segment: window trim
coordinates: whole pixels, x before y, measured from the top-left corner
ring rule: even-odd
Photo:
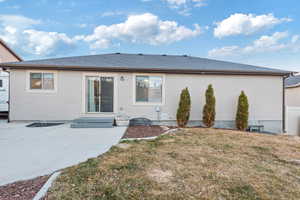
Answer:
[[[135,73],[137,74],[133,74],[133,105],[156,106],[161,106],[165,105],[165,74],[155,73]],[[138,76],[158,76],[162,77],[162,102],[158,103],[159,102],[136,102],[136,77]]]
[[[58,72],[57,71],[47,70],[27,70],[26,73],[26,90],[27,92],[36,93],[56,93],[57,91],[57,77]],[[30,75],[32,73],[53,73],[54,83],[54,88],[52,89],[31,89],[30,84],[31,80],[29,79],[31,78]]]

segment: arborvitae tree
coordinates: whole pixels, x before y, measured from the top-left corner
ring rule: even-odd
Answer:
[[[177,116],[176,114],[177,119],[177,123],[179,127],[185,127],[187,125],[189,118],[190,114],[191,102],[190,95],[188,89],[189,88],[186,88],[182,90],[180,97],[179,106],[177,110]]]
[[[236,126],[238,130],[243,130],[243,131],[247,129],[248,125],[248,117],[249,113],[248,109],[249,109],[248,99],[243,90],[239,96],[238,105],[236,116]]]
[[[206,104],[204,105],[203,112],[203,121],[204,125],[208,127],[212,127],[214,125],[215,117],[215,106],[216,102],[214,94],[214,91],[212,85],[210,84],[207,89],[205,94],[206,98]]]

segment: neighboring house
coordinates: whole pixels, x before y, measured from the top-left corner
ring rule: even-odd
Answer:
[[[285,79],[285,89],[286,119],[286,129],[288,134],[300,136],[300,75],[294,75],[296,76],[291,76]]]
[[[8,103],[9,83],[9,75],[8,73],[3,71],[0,68],[0,112],[7,111],[8,111]],[[0,63],[7,62],[13,62],[22,61],[22,60],[16,53],[11,50],[5,42],[0,39]]]
[[[286,101],[286,105],[292,107],[300,107],[300,75],[295,75],[297,76],[291,76],[285,79],[285,83]]]
[[[234,128],[237,103],[239,94],[244,90],[249,100],[249,122],[264,125],[266,131],[282,132],[284,128],[284,94],[283,85],[284,77],[290,74],[290,72],[281,70],[207,59],[187,56],[152,55],[136,54],[124,54],[117,53],[111,54],[72,57],[27,61],[1,64],[0,66],[10,71],[11,78],[10,107],[10,120],[14,121],[25,120],[71,120],[78,117],[91,117],[126,115],[131,118],[138,117],[145,117],[151,119],[155,123],[172,124],[176,123],[176,112],[178,107],[179,97],[182,89],[188,86],[191,96],[191,106],[190,125],[199,125],[202,118],[202,111],[205,101],[205,91],[210,83],[214,87],[216,99],[216,127]]]

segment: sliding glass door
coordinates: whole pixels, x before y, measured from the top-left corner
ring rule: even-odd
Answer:
[[[86,111],[95,113],[96,112],[113,112],[114,92],[114,78],[112,77],[90,76],[86,76]]]

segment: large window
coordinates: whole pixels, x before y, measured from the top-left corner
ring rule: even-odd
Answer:
[[[162,103],[163,95],[163,77],[161,76],[154,76],[142,75],[138,75],[137,74],[136,79],[135,88],[136,86],[135,92],[136,90],[135,99],[136,103]]]
[[[30,89],[33,90],[54,90],[54,73],[34,72],[30,72]]]

